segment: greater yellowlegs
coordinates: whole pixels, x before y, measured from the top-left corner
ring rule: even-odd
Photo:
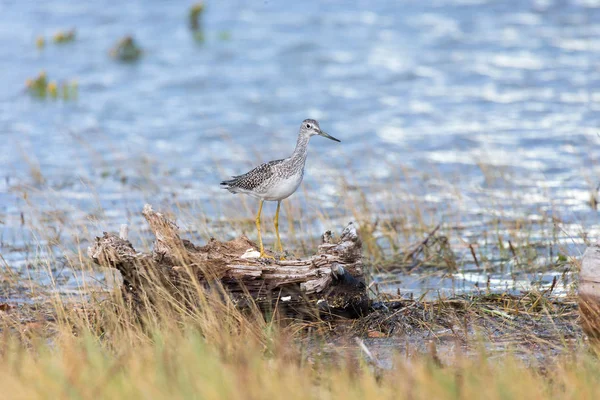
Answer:
[[[283,249],[280,238],[278,221],[281,201],[287,198],[297,190],[303,178],[309,140],[311,136],[318,135],[340,142],[341,141],[322,131],[317,120],[307,119],[302,122],[294,152],[290,157],[261,164],[247,173],[242,175],[232,177],[233,179],[221,182],[222,187],[233,193],[242,193],[247,194],[260,200],[258,212],[255,220],[260,248],[260,257],[274,258],[265,254],[262,241],[260,223],[261,212],[264,201],[277,201],[277,207],[274,221],[274,225],[277,239],[276,250],[283,253]]]

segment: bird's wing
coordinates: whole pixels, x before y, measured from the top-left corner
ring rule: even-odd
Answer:
[[[284,161],[283,159],[280,160],[276,160],[261,164],[247,173],[241,175],[235,176],[230,180],[222,182],[222,185],[232,186],[246,190],[252,190],[259,186],[263,182],[268,179],[271,178],[274,172],[272,167]]]

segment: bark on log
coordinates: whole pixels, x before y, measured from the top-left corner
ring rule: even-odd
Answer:
[[[151,298],[157,287],[166,288],[168,293],[174,296],[183,292],[183,288],[199,283],[208,289],[218,282],[241,308],[253,299],[262,309],[272,309],[276,306],[285,311],[287,315],[304,316],[317,314],[321,317],[330,314],[349,317],[355,317],[365,314],[370,307],[364,280],[362,258],[362,245],[354,224],[350,223],[343,231],[339,242],[333,243],[331,232],[326,232],[316,254],[307,259],[283,260],[258,259],[257,245],[244,236],[224,243],[212,238],[205,246],[197,246],[187,240],[180,238],[177,225],[162,214],[154,211],[150,205],[146,205],[142,212],[156,238],[152,253],[138,253],[126,238],[126,232],[121,236],[105,232],[102,237],[97,237],[93,246],[88,248],[88,254],[95,263],[119,270],[123,278],[124,295],[131,301],[139,304],[144,296]]]

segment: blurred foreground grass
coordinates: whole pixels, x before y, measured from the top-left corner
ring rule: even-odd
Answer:
[[[242,313],[216,293],[200,292],[198,305],[192,307],[165,298],[154,301],[142,318],[136,317],[116,293],[100,300],[66,304],[57,298],[49,305],[55,316],[43,322],[25,324],[15,312],[3,309],[0,320],[0,381],[3,399],[71,398],[76,399],[162,398],[243,399],[281,398],[298,399],[517,399],[595,399],[600,388],[600,362],[594,349],[577,343],[565,344],[565,353],[551,361],[540,363],[535,352],[525,357],[513,354],[509,345],[499,354],[488,350],[483,342],[474,341],[475,351],[467,355],[458,341],[450,356],[440,360],[434,345],[429,352],[401,351],[389,346],[391,364],[383,368],[348,338],[332,342],[326,338],[338,329],[335,324],[282,321],[275,315],[265,318],[255,309]],[[540,337],[535,344],[544,347],[545,339]]]

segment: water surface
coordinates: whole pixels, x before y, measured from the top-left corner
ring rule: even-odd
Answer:
[[[53,0],[42,2],[7,1],[0,3],[0,135],[0,218],[1,252],[9,267],[19,271],[44,264],[57,282],[66,269],[57,267],[62,254],[87,246],[89,238],[127,223],[142,230],[139,212],[146,201],[158,208],[186,210],[177,216],[189,232],[209,232],[225,238],[242,232],[221,229],[219,221],[237,216],[252,217],[254,202],[240,211],[241,200],[217,188],[220,179],[246,171],[256,163],[289,155],[301,120],[316,117],[324,129],[342,140],[341,144],[314,137],[302,192],[291,200],[301,212],[300,233],[314,238],[324,229],[339,229],[355,218],[347,199],[364,194],[373,219],[389,220],[405,214],[409,224],[415,216],[405,212],[418,204],[427,223],[454,229],[450,239],[463,270],[450,276],[446,273],[380,275],[384,290],[452,294],[491,285],[498,290],[522,290],[534,283],[549,286],[553,276],[563,276],[562,268],[540,273],[511,269],[512,256],[501,255],[493,235],[510,239],[516,228],[507,228],[515,219],[533,222],[523,234],[541,247],[534,264],[550,264],[559,253],[578,257],[585,235],[596,236],[599,217],[587,202],[599,180],[596,150],[600,137],[600,1],[401,1],[209,2],[204,17],[204,41],[195,40],[187,25],[186,6],[179,2],[74,2]],[[79,95],[76,101],[52,101],[33,98],[23,89],[25,81],[43,70],[56,82],[78,79]],[[118,63],[108,56],[109,49],[124,34],[132,34],[144,49],[144,57],[137,63]],[[70,28],[78,30],[76,42],[36,49],[35,37]],[[468,259],[470,242],[489,258],[484,271]],[[290,231],[285,221],[281,231]]]

